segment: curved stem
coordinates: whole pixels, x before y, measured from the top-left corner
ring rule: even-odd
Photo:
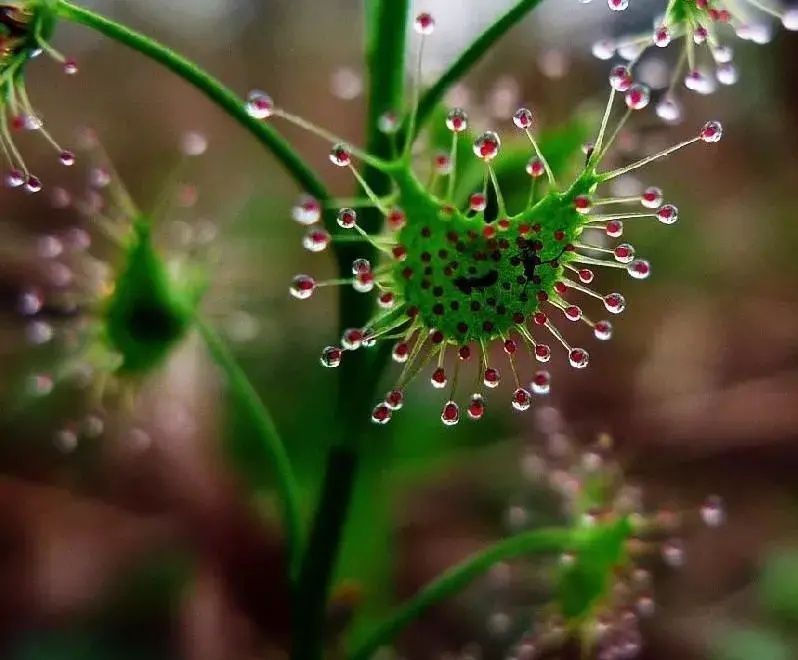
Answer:
[[[334,576],[357,477],[359,446],[365,436],[373,393],[388,356],[384,349],[376,354],[360,350],[347,356],[340,367],[337,413],[340,432],[328,454],[324,479],[310,537],[302,564],[295,607],[292,658],[296,660],[315,660],[322,656],[324,640],[323,635],[330,586]],[[405,37],[410,0],[369,0],[366,4],[366,57],[369,73],[369,105],[367,119],[367,151],[375,157],[387,160],[391,158],[393,147],[392,141],[378,130],[378,119],[384,111],[401,111],[403,103]],[[363,326],[373,312],[373,301],[349,288],[344,288],[339,299],[339,320],[342,328]],[[354,257],[374,258],[375,250],[369,245],[357,247],[351,244],[338,244],[336,252],[339,268],[342,273],[350,269]],[[381,198],[392,192],[391,178],[377,168],[367,167],[363,175],[366,185]],[[377,208],[368,208],[358,218],[363,229],[373,235],[379,228],[384,218]]]
[[[266,449],[271,456],[289,553],[290,573],[292,577],[296,575],[302,550],[301,523],[298,488],[288,456],[273,420],[267,408],[254,389],[251,383],[220,336],[202,320],[197,317],[196,326],[214,360],[227,377],[228,385],[232,393],[248,413]]]
[[[348,656],[348,660],[368,660],[382,646],[388,643],[405,627],[431,607],[456,594],[476,578],[488,571],[491,567],[500,562],[531,553],[539,554],[561,552],[568,548],[573,535],[572,530],[555,528],[530,531],[502,541],[474,555],[448,570],[426,586],[399,608],[352,650]]]
[[[426,120],[451,86],[470,70],[473,65],[507,32],[521,20],[529,12],[538,6],[543,0],[521,0],[498,19],[475,40],[460,56],[423,95],[419,104],[416,128],[416,132],[422,127]]]
[[[59,17],[93,29],[112,39],[124,44],[161,64],[198,89],[252,134],[262,144],[271,151],[294,179],[310,194],[321,199],[325,199],[330,196],[325,186],[312,170],[292,148],[285,139],[266,123],[249,115],[244,101],[234,92],[194,63],[167,47],[147,36],[92,11],[66,0],[59,0],[57,9]]]

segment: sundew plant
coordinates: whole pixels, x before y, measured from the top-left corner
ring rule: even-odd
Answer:
[[[19,308],[33,344],[47,344],[57,332],[70,339],[48,370],[32,374],[25,394],[41,398],[72,377],[88,383],[101,407],[115,406],[122,417],[146,382],[192,334],[199,336],[218,365],[238,410],[251,421],[269,458],[270,499],[276,503],[287,559],[290,601],[276,605],[290,614],[293,631],[285,652],[295,659],[392,657],[401,633],[433,608],[507,560],[522,560],[547,570],[550,598],[505,652],[508,659],[527,660],[578,647],[582,656],[613,660],[637,657],[645,643],[639,621],[655,612],[650,563],[680,566],[685,558],[682,538],[697,521],[716,528],[725,518],[721,497],[712,494],[696,510],[648,509],[626,480],[606,435],[581,447],[578,442],[528,452],[523,462],[560,503],[560,515],[552,525],[514,525],[513,534],[451,567],[368,629],[335,625],[335,574],[364,447],[388,441],[403,410],[431,400],[440,417],[439,433],[455,434],[490,415],[513,418],[535,409],[557,384],[547,366],[560,362],[582,372],[623,326],[626,287],[643,287],[656,267],[626,239],[660,229],[678,237],[681,222],[697,220],[679,211],[679,197],[698,185],[691,169],[709,150],[723,150],[724,127],[711,112],[695,125],[682,120],[692,92],[704,96],[739,79],[733,56],[735,38],[766,44],[775,29],[798,30],[798,11],[772,1],[665,0],[650,30],[596,40],[592,54],[607,62],[606,71],[571,102],[572,113],[547,126],[536,107],[521,105],[497,121],[476,108],[448,103],[449,93],[509,30],[534,12],[542,0],[520,0],[485,29],[430,85],[424,54],[447,14],[411,13],[409,0],[364,0],[364,72],[368,106],[359,146],[319,120],[318,107],[293,107],[267,89],[233,90],[201,67],[142,33],[68,0],[0,0],[0,135],[7,195],[49,193],[48,211],[80,218],[68,233],[39,237],[36,250],[47,259],[47,275],[19,292]],[[335,380],[338,392],[323,478],[313,507],[303,500],[287,446],[303,439],[282,437],[267,405],[203,310],[215,271],[225,266],[210,259],[211,230],[174,249],[159,233],[160,218],[194,206],[192,188],[170,192],[156,210],[141,209],[126,190],[94,132],[82,131],[73,152],[50,133],[26,89],[34,58],[49,58],[72,77],[79,64],[56,50],[61,23],[78,24],[138,52],[188,82],[269,151],[302,191],[290,215],[320,265],[331,255],[339,272],[331,279],[300,271],[285,285],[294,305],[314,305],[321,296],[338,296],[338,322],[323,328],[330,340],[317,353],[292,357],[318,366],[318,377]],[[25,130],[40,135],[66,168],[88,168],[88,190],[78,195],[38,177],[17,136]],[[328,158],[327,170],[315,171],[280,131],[306,131]],[[648,56],[664,48],[670,81],[661,90],[650,90],[639,73]],[[666,192],[650,178],[650,166],[667,159],[679,169],[679,184]],[[60,442],[74,445],[78,433],[101,433],[103,420],[91,415],[83,428],[60,430]],[[670,136],[666,144],[640,149],[635,138],[653,124]],[[208,146],[203,135],[188,132],[181,143],[184,159],[200,156]],[[349,173],[351,185],[335,191],[325,182],[337,169]],[[575,0],[548,0],[566,13],[584,11]],[[608,0],[608,13],[626,10],[629,0]],[[290,50],[275,54],[273,66],[292,57]]]

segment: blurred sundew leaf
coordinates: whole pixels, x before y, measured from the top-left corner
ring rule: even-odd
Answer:
[[[759,584],[759,591],[762,604],[771,614],[787,623],[793,624],[798,622],[798,550],[782,550],[772,555],[766,562]]]
[[[749,628],[741,628],[726,631],[720,635],[719,640],[716,644],[716,648],[712,656],[716,660],[788,660],[793,656],[787,643],[775,633],[763,629]]]

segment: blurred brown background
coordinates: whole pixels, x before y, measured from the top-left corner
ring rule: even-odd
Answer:
[[[627,236],[655,268],[645,284],[617,278],[629,302],[612,343],[591,346],[591,367],[577,372],[554,360],[551,405],[558,408],[578,438],[588,441],[597,431],[611,431],[627,469],[657,503],[689,508],[713,491],[725,496],[729,513],[726,527],[690,537],[686,569],[658,581],[659,613],[648,625],[644,658],[798,658],[798,641],[790,629],[798,610],[798,525],[795,472],[798,462],[798,333],[796,197],[798,130],[798,37],[778,31],[770,46],[734,42],[742,81],[707,98],[690,97],[684,126],[664,130],[652,116],[641,120],[647,139],[671,141],[710,117],[723,121],[726,136],[717,148],[694,150],[645,173],[681,210],[677,226],[627,225]],[[65,447],[58,433],[89,414],[74,397],[49,399],[33,411],[4,415],[0,449],[0,657],[18,659],[177,658],[204,660],[282,657],[289,614],[282,553],[268,475],[246,458],[254,441],[246,425],[230,412],[217,376],[198,341],[190,341],[144,389],[133,413],[106,417],[101,437]],[[44,58],[29,68],[28,89],[52,132],[66,143],[77,126],[93,125],[135,198],[146,209],[157,200],[186,129],[206,133],[211,149],[189,172],[201,191],[197,212],[217,225],[220,260],[207,306],[276,415],[312,505],[332,415],[333,376],[318,369],[317,351],[335,336],[335,299],[330,293],[301,306],[287,297],[287,284],[294,272],[333,272],[329,256],[304,253],[289,210],[299,190],[261,147],[196,91],[143,57],[82,29],[64,25],[55,44],[80,61],[80,75],[70,80]],[[504,534],[505,511],[522,487],[519,463],[524,444],[535,443],[534,416],[499,415],[481,426],[440,427],[437,406],[421,385],[389,438],[369,448],[340,568],[340,617],[367,627],[397,596],[406,596],[445,567]],[[172,45],[240,92],[263,88],[283,104],[357,142],[362,130],[361,6],[353,0],[98,0],[90,4]],[[584,8],[574,0],[552,0],[510,34],[466,81],[473,102],[501,108],[530,103],[553,126],[589,97],[602,97],[606,64],[590,58],[590,43],[598,37],[650,26],[657,4],[638,2],[626,16],[611,15],[601,1]],[[36,234],[59,226],[44,198],[3,190],[0,235],[21,264],[0,269],[0,396],[10,403],[30,371],[53,356],[29,344],[14,306],[32,266],[24,262]],[[512,640],[489,625],[498,610],[523,619],[527,604],[509,605],[488,578],[454,601],[428,614],[404,636],[400,649],[407,658],[500,657]],[[433,75],[509,2],[434,0],[416,5],[435,13],[439,25],[424,68]],[[77,185],[81,172],[63,172],[41,142],[28,140],[24,151],[46,183]],[[284,132],[343,195],[350,182],[326,168],[326,146],[287,127]]]

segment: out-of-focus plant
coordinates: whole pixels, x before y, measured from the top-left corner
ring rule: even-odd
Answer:
[[[42,185],[28,170],[9,134],[9,125],[38,130],[53,143],[25,95],[23,70],[42,49],[63,62],[68,74],[78,70],[48,44],[58,20],[81,23],[150,57],[194,85],[270,150],[307,193],[294,210],[295,220],[309,228],[303,242],[311,252],[333,247],[340,277],[324,283],[300,274],[290,288],[295,298],[309,298],[318,287],[340,284],[340,344],[323,349],[322,365],[338,368],[338,412],[317,507],[307,535],[291,464],[267,409],[219,336],[196,315],[201,286],[174,279],[152,242],[147,219],[128,205],[119,269],[113,271],[98,314],[101,339],[115,357],[114,372],[145,374],[155,369],[193,326],[225,373],[232,393],[251,417],[270,458],[285,527],[293,589],[293,658],[317,658],[337,644],[325,635],[331,583],[348,515],[361,452],[372,438],[367,421],[385,424],[404,403],[406,385],[431,361],[433,387],[449,389],[440,416],[451,427],[461,419],[456,394],[465,377],[460,365],[475,361],[478,387],[495,388],[502,377],[489,352],[495,343],[506,355],[514,384],[511,406],[520,412],[531,407],[532,395],[548,393],[551,376],[541,369],[524,378],[519,360],[547,362],[554,351],[535,332],[541,332],[563,347],[573,367],[588,366],[588,350],[571,345],[550,315],[589,324],[598,340],[611,338],[611,323],[590,318],[567,297],[575,291],[597,300],[610,314],[624,311],[623,295],[593,291],[594,266],[620,268],[637,280],[648,276],[651,266],[626,243],[608,246],[605,239],[621,237],[625,220],[648,218],[672,225],[679,215],[657,187],[634,187],[627,175],[692,143],[718,143],[723,132],[719,123],[711,120],[670,148],[628,162],[612,148],[632,114],[649,106],[651,91],[634,78],[634,65],[649,41],[661,47],[677,36],[686,36],[687,86],[699,90],[693,43],[709,42],[716,62],[727,64],[714,27],[742,20],[718,2],[671,0],[654,37],[633,41],[637,52],[609,72],[609,101],[580,155],[584,121],[573,116],[558,133],[541,134],[531,109],[520,107],[511,119],[525,146],[506,143],[492,130],[472,134],[466,110],[441,106],[445,93],[511,28],[541,2],[521,0],[487,28],[426,92],[420,84],[423,49],[436,24],[428,12],[409,20],[409,0],[369,0],[365,5],[369,104],[363,149],[351,147],[330,132],[278,106],[267,93],[254,90],[243,99],[204,70],[153,39],[67,0],[8,0],[0,3],[0,80],[3,86],[2,143],[10,164],[8,183],[36,192]],[[611,472],[567,470],[572,479],[573,515],[556,528],[530,530],[490,547],[446,572],[365,637],[348,643],[351,658],[368,658],[431,605],[452,594],[500,560],[549,553],[564,556],[552,607],[558,617],[557,634],[567,631],[606,657],[630,657],[640,646],[627,643],[633,632],[602,625],[601,612],[612,608],[620,571],[633,569],[632,550],[651,524],[636,508],[620,507]],[[300,126],[330,143],[330,162],[351,171],[360,191],[354,200],[339,200],[271,125],[276,118]],[[373,408],[374,393],[390,355],[405,366],[394,388]],[[528,175],[529,190],[519,204],[499,183],[514,167]],[[410,94],[404,88],[407,27],[417,33]],[[468,417],[479,420],[485,412],[486,393],[469,386]],[[630,54],[623,44],[605,44],[597,50],[602,57]],[[421,137],[439,151],[419,157]],[[664,554],[678,563],[681,548],[670,543]],[[795,27],[794,12],[778,13],[787,28]],[[534,655],[538,646],[522,643],[518,654]],[[625,9],[627,0],[609,0],[610,9]],[[65,166],[75,158],[56,145]],[[361,293],[377,290],[375,302]],[[732,78],[727,66],[717,76]],[[428,182],[418,173],[426,166]]]

